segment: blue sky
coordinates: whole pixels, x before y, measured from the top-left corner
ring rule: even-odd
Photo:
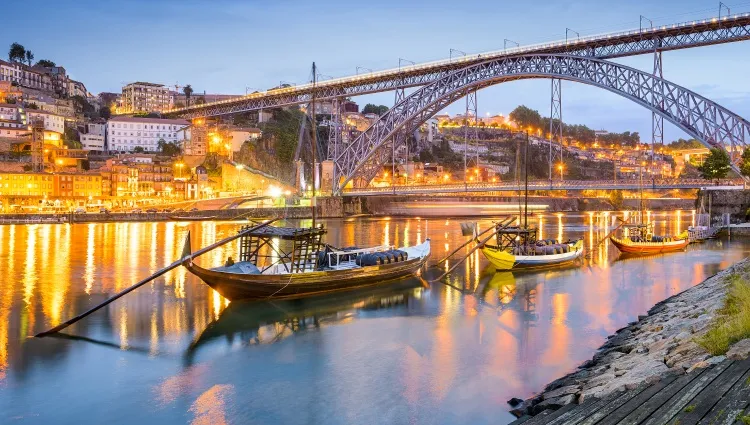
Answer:
[[[34,52],[36,59],[49,59],[65,66],[71,76],[84,82],[91,92],[119,91],[122,84],[138,80],[174,85],[190,84],[198,92],[243,94],[245,90],[266,89],[284,82],[302,83],[309,79],[311,62],[316,61],[322,74],[336,77],[354,74],[357,66],[380,69],[398,66],[398,57],[417,62],[446,58],[451,48],[471,53],[502,49],[504,37],[525,44],[565,38],[565,27],[586,35],[638,27],[641,13],[658,24],[674,23],[717,14],[719,2],[687,0],[679,1],[569,1],[403,0],[357,1],[151,0],[94,1],[86,0],[29,0],[3,4],[5,19],[0,30],[0,43],[3,47],[17,41]],[[664,53],[664,78],[701,93],[744,116],[750,118],[750,81],[747,77],[749,42]],[[651,113],[631,102],[596,88],[564,81],[563,98],[563,121],[616,131],[639,131],[644,141],[650,140]],[[500,84],[479,93],[480,114],[508,113],[516,105],[525,104],[549,115],[549,80],[535,80]],[[617,61],[650,72],[652,57],[642,56]],[[392,92],[355,98],[360,105],[369,102],[392,104]],[[750,2],[729,2],[732,12],[750,12]],[[667,140],[684,136],[680,130],[666,124]],[[464,107],[459,103],[447,108],[450,113],[460,112]]]

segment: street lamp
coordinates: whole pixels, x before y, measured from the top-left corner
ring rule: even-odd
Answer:
[[[239,188],[240,174],[243,168],[242,164],[236,164],[236,166],[235,166],[237,171],[236,176],[237,176],[236,181],[236,191],[239,192],[240,192]]]
[[[558,165],[558,169],[560,172],[560,180],[563,181],[563,174],[564,166],[562,163]]]

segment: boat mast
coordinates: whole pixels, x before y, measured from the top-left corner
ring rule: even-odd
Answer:
[[[528,222],[527,224],[528,216],[528,158],[528,154],[529,134],[527,129],[526,134],[524,153],[524,169],[525,185],[524,208],[524,228],[528,230]]]
[[[316,152],[317,138],[315,101],[316,97],[316,83],[317,71],[315,62],[312,63],[312,85],[311,108],[311,120],[312,136],[311,140],[312,162],[312,195],[311,199],[312,219],[312,227],[316,228],[316,198],[315,194],[316,186]]]

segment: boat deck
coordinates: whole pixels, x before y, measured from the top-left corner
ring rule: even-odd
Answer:
[[[651,385],[645,385],[635,389],[617,393],[601,399],[592,399],[581,404],[572,404],[555,411],[547,410],[533,417],[524,416],[511,424],[537,425],[546,424],[603,424],[647,424],[651,425],[732,424],[750,424],[750,359],[738,361],[728,360],[708,368],[697,370],[690,374],[669,377]]]

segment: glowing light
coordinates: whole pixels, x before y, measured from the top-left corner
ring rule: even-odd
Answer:
[[[271,186],[268,188],[268,192],[269,196],[276,198],[280,197],[282,194],[282,189],[275,186]]]

